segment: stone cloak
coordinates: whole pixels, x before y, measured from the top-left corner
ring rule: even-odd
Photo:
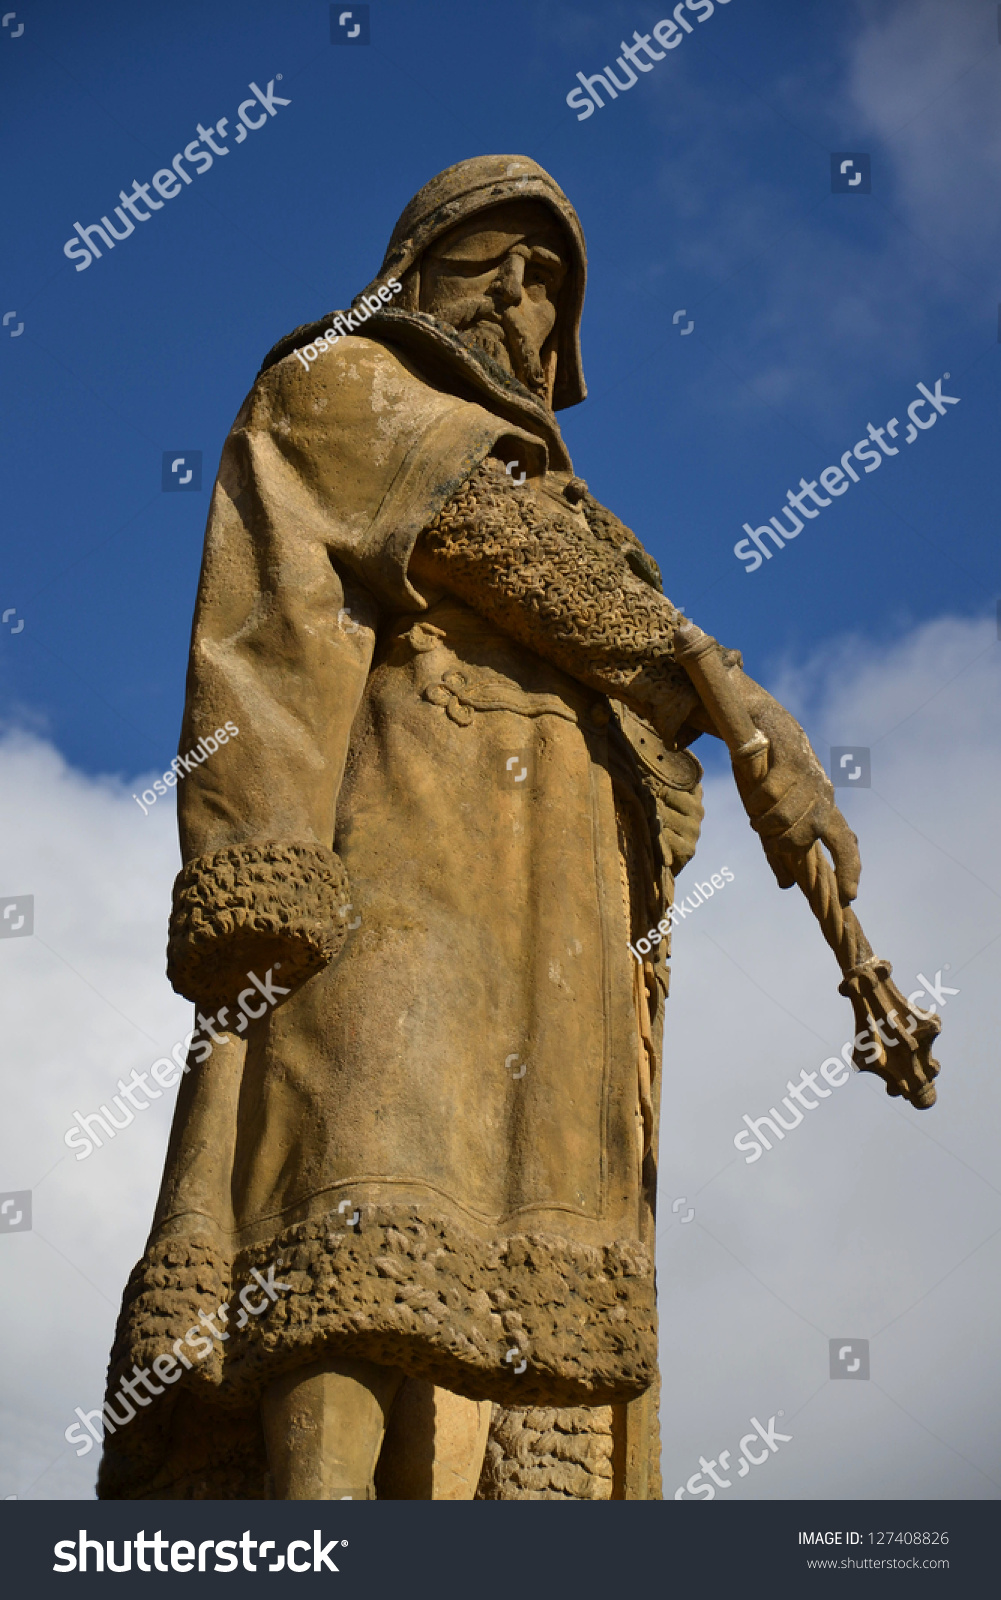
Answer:
[[[609,702],[509,640],[457,601],[415,590],[406,569],[417,536],[487,453],[515,449],[542,482],[559,489],[573,471],[555,426],[535,403],[497,403],[471,355],[459,394],[433,384],[400,346],[347,337],[306,372],[292,355],[267,368],[243,406],[226,445],[212,502],[192,642],[181,750],[230,719],[241,732],[178,786],[182,855],[232,924],[221,862],[268,866],[249,874],[261,927],[323,920],[341,891],[342,949],[240,1038],[234,1032],[182,1080],[153,1232],[125,1293],[108,1382],[170,1350],[204,1311],[232,1301],[227,1339],[106,1443],[98,1491],[104,1496],[261,1493],[258,1394],[277,1373],[330,1352],[381,1360],[464,1394],[514,1405],[622,1404],[646,1392],[657,1376],[651,1166],[644,1163],[635,969],[626,942],[663,912],[672,886],[644,841],[646,900],[631,910],[624,896],[614,717]],[[195,1470],[224,1412],[228,1456],[257,1455],[242,1486],[177,1484],[179,1459]],[[274,1263],[288,1290],[240,1331],[234,1324],[237,1290]],[[282,942],[259,941],[261,978]],[[417,316],[417,344],[440,337]],[[325,868],[339,859],[348,887]]]

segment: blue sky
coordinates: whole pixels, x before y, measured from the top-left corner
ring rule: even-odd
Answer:
[[[733,1134],[844,1040],[852,1021],[834,963],[798,894],[779,895],[734,793],[724,751],[707,745],[706,827],[682,895],[727,863],[734,882],[676,930],[665,1057],[660,1216],[666,1493],[685,1483],[701,1453],[733,1445],[750,1417],[783,1413],[794,1442],[730,1498],[996,1498],[1001,1492],[1001,1399],[991,1338],[1001,1277],[1001,1193],[994,1178],[1001,1106],[995,1039],[1001,888],[997,449],[1001,235],[998,5],[990,0],[728,0],[617,100],[580,123],[564,97],[662,16],[656,4],[371,0],[369,46],[332,46],[327,4],[76,5],[9,0],[18,10],[0,35],[2,456],[5,518],[0,637],[0,891],[35,895],[35,935],[3,944],[7,1092],[0,1190],[32,1190],[33,1225],[0,1249],[12,1353],[0,1377],[0,1497],[91,1497],[96,1452],[79,1460],[64,1438],[76,1405],[98,1405],[123,1284],[147,1234],[171,1118],[166,1095],[100,1158],[77,1165],[62,1142],[74,1108],[101,1104],[119,1074],[146,1066],[188,1031],[191,1012],[162,975],[166,912],[178,855],[172,800],[143,816],[129,795],[175,753],[208,496],[224,439],[265,352],[292,327],[347,301],[373,277],[399,210],[444,165],[483,152],[527,153],[549,168],[578,207],[591,257],[582,346],[590,399],[560,417],[578,471],[656,554],[671,598],[731,646],[803,721],[816,745],[871,746],[873,786],[837,796],[863,848],[862,923],[905,987],[941,970],[956,989],[943,1022],[939,1105],[919,1116],[855,1077],[764,1161],[747,1168]],[[856,443],[944,376],[960,403],[809,523],[795,541],[750,575],[732,546]],[[250,96],[251,81],[291,102],[83,272],[61,253],[76,220],[89,225]],[[872,1383],[829,1383],[828,1337],[872,1339]],[[162,493],[162,456],[192,448],[204,454],[201,493]],[[871,194],[831,194],[832,151],[870,155]]]
[[[708,629],[744,651],[749,671],[765,680],[847,633],[883,643],[942,613],[971,618],[993,612],[997,593],[998,265],[996,84],[1001,62],[995,6],[982,0],[729,0],[620,98],[581,123],[564,101],[579,71],[597,73],[662,14],[644,0],[609,5],[372,0],[370,46],[332,46],[328,5],[216,2],[140,8],[106,1],[98,8],[38,3],[17,12],[25,33],[0,40],[6,132],[2,310],[17,313],[0,335],[7,546],[0,597],[26,624],[16,637],[0,631],[1,717],[47,734],[82,771],[127,776],[165,765],[177,746],[190,618],[209,494],[224,437],[266,351],[289,328],[349,299],[373,276],[401,205],[429,176],[457,159],[491,150],[532,155],[553,173],[579,209],[591,257],[582,344],[590,399],[560,417],[578,471],[661,561],[667,591]],[[743,527],[777,514],[788,489],[815,475],[947,372],[960,404],[809,524],[797,540],[752,575],[732,553]],[[61,252],[75,222],[92,223],[196,136],[269,80],[291,102],[102,259],[79,273]],[[162,452],[190,447],[204,452],[202,493],[161,493]],[[870,153],[872,194],[831,194],[830,152]]]

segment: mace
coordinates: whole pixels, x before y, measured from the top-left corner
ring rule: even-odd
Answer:
[[[852,1002],[856,1026],[852,1057],[857,1070],[875,1072],[885,1080],[888,1095],[905,1097],[917,1110],[929,1107],[937,1100],[933,1081],[940,1069],[930,1050],[942,1024],[938,1015],[919,1012],[917,1018],[891,978],[891,963],[875,955],[852,908],[840,900],[834,871],[818,839],[801,859],[794,874],[844,975],[838,990]],[[769,739],[754,724],[722,658],[716,640],[687,621],[674,629],[675,659],[683,666],[730,752],[735,770],[752,782],[759,783],[768,772]],[[868,1035],[879,1055],[866,1060]]]

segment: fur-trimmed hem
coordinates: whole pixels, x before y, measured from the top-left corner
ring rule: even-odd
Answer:
[[[216,1322],[230,1334],[202,1361],[186,1347],[192,1366],[175,1385],[188,1403],[205,1402],[219,1416],[247,1410],[276,1375],[330,1354],[388,1364],[472,1398],[512,1405],[602,1405],[634,1398],[649,1387],[656,1377],[657,1335],[653,1263],[640,1242],[617,1240],[597,1248],[547,1234],[515,1234],[484,1241],[442,1216],[415,1206],[364,1206],[354,1229],[339,1212],[288,1227],[271,1242],[238,1252],[231,1265],[203,1234],[155,1243],[134,1271],[126,1290],[107,1389],[112,1405],[121,1377],[171,1351],[171,1345],[232,1297],[228,1320]],[[174,1399],[167,1393],[106,1441],[99,1493],[110,1498],[145,1493],[137,1479],[157,1474],[166,1451]],[[247,1283],[261,1299],[252,1271],[272,1268],[279,1291],[267,1310],[237,1329],[238,1291]]]
[[[343,912],[349,896],[347,875],[338,855],[319,843],[266,841],[227,847],[189,861],[175,880],[167,958],[167,974],[175,990],[192,1000],[209,1005],[234,996],[253,966],[281,965],[283,985],[294,988],[323,968],[340,950],[347,935]]]
[[[613,1408],[608,1406],[560,1408],[495,1408],[481,1476],[475,1498],[481,1500],[611,1500],[614,1476]]]

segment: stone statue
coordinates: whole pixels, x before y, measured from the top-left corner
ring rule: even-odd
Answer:
[[[433,178],[403,211],[378,277],[346,312],[298,329],[271,351],[226,443],[211,506],[195,618],[180,748],[207,754],[177,785],[183,867],[174,889],[167,972],[197,1007],[153,1231],[126,1290],[111,1362],[99,1493],[110,1498],[659,1498],[654,1220],[660,1058],[674,879],[694,854],[702,814],[699,764],[686,748],[702,733],[728,739],[741,792],[781,885],[791,884],[828,845],[827,916],[844,919],[860,872],[855,841],[799,725],[742,671],[740,658],[682,624],[643,545],[576,477],[553,413],[585,398],[578,339],[587,261],[578,217],[560,188],[533,160],[503,156],[464,161]]]

